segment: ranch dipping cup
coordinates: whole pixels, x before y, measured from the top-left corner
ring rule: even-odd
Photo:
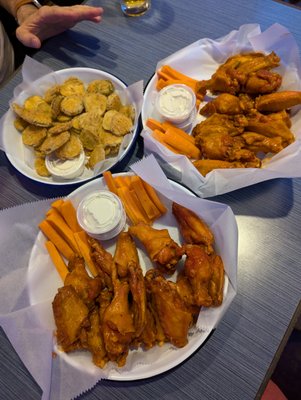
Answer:
[[[148,10],[150,9],[151,5],[151,0],[122,0],[120,1],[121,7],[121,9],[126,16],[136,17],[141,16]]]

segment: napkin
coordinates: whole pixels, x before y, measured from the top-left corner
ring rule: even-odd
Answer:
[[[283,77],[282,85],[279,90],[301,90],[301,66],[298,46],[291,33],[284,27],[276,23],[262,33],[259,24],[247,24],[216,40],[206,38],[197,41],[164,59],[158,62],[157,69],[166,63],[196,79],[209,79],[221,63],[225,62],[228,57],[240,52],[257,51],[268,52],[275,51],[281,59],[281,65],[277,70]],[[199,173],[186,156],[178,155],[171,152],[153,138],[146,127],[142,132],[145,148],[145,154],[155,154],[166,174],[170,177],[186,185],[201,197],[211,197],[274,178],[292,178],[301,176],[301,107],[297,106],[292,109],[292,125],[291,130],[296,137],[296,141],[265,162],[262,168],[228,169],[218,169],[212,171],[204,177]],[[154,103],[153,99],[156,92],[153,79],[150,88],[146,88],[146,100],[141,113],[144,126],[147,118],[155,115]],[[203,118],[199,115],[194,123],[200,122]]]
[[[22,81],[14,90],[13,97],[10,101],[10,106],[14,101],[21,106],[28,96],[36,95],[43,96],[48,88],[61,83],[70,76],[77,76],[85,82],[89,82],[93,79],[99,79],[99,75],[94,74],[95,70],[78,68],[74,69],[66,69],[67,72],[63,75],[58,74],[47,66],[26,55],[22,68]],[[9,108],[0,121],[0,149],[4,151],[10,158],[17,160],[16,163],[23,173],[45,181],[51,181],[53,178],[41,178],[35,171],[34,165],[35,157],[33,149],[23,145],[20,133],[14,127],[15,113]],[[94,170],[85,169],[83,174],[75,181],[86,180],[98,175],[103,171],[112,168],[124,155],[127,148],[138,133],[138,127],[139,117],[143,102],[143,81],[139,81],[122,90],[117,89],[123,104],[134,104],[136,110],[134,124],[132,132],[125,136],[120,146],[118,154],[112,157],[109,157],[95,165]]]
[[[195,197],[190,191],[168,180],[154,157],[149,156],[132,165],[132,170],[156,188],[170,206],[174,200],[200,214],[209,225],[214,233],[217,253],[222,256],[227,276],[227,288],[223,304],[218,308],[204,309],[201,313],[195,330],[190,333],[188,346],[178,350],[169,344],[146,351],[131,351],[128,357],[126,366],[118,369],[115,365],[109,365],[102,370],[94,365],[88,352],[83,352],[70,356],[57,351],[53,334],[55,330],[51,304],[57,288],[63,284],[59,283],[53,292],[47,292],[37,300],[33,292],[39,289],[39,275],[48,262],[51,267],[49,284],[51,288],[51,274],[58,274],[45,255],[45,247],[37,240],[38,230],[37,226],[49,208],[53,199],[39,201],[0,211],[0,249],[2,259],[0,269],[0,324],[23,362],[43,391],[42,399],[65,400],[74,398],[91,388],[102,379],[117,378],[121,381],[126,374],[127,380],[132,379],[143,367],[152,372],[163,351],[165,357],[170,357],[173,363],[164,365],[165,371],[187,358],[187,347],[195,350],[200,346],[211,331],[217,327],[220,320],[228,308],[237,291],[237,226],[232,210],[226,205]],[[37,270],[33,279],[32,264],[41,265],[41,271]],[[84,186],[95,184],[101,186],[102,178]],[[60,283],[58,275],[55,279]],[[53,351],[58,355],[54,358]]]

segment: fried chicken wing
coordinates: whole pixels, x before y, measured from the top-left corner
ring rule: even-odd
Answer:
[[[91,237],[88,237],[88,242],[91,247],[91,257],[95,264],[95,265],[99,272],[99,275],[103,277],[105,283],[108,288],[112,289],[115,281],[117,280],[117,268],[112,256],[109,252],[105,250],[103,246],[95,239]]]
[[[261,166],[261,162],[258,158],[254,162],[250,162],[228,161],[218,160],[204,159],[200,159],[202,160],[197,160],[193,162],[193,164],[202,175],[205,176],[211,171],[213,170],[223,168],[221,169],[242,168],[258,168]],[[248,150],[254,151],[255,148],[251,147],[253,146],[248,146]]]
[[[225,278],[224,265],[222,259],[219,255],[215,254],[211,256],[211,257],[212,277],[209,283],[209,293],[212,299],[212,305],[214,306],[218,306],[222,304],[223,298],[223,291]]]
[[[208,253],[213,253],[214,236],[212,232],[208,226],[197,214],[185,207],[173,202],[172,207],[172,212],[178,222],[180,231],[185,243],[190,244],[196,244],[203,245]]]
[[[92,311],[89,316],[89,321],[90,325],[88,329],[83,330],[80,338],[83,348],[89,350],[91,353],[94,364],[101,368],[104,368],[108,360],[107,353],[105,347],[103,336],[101,328],[101,322],[99,310],[96,306]]]
[[[80,337],[81,329],[89,325],[88,317],[89,313],[89,309],[76,291],[73,286],[69,285],[58,289],[58,291],[54,298],[52,305],[54,317],[57,329],[56,333],[58,345],[62,348],[63,351],[68,352],[78,347],[76,344]]]
[[[128,232],[121,232],[118,236],[116,246],[114,257],[114,261],[117,267],[118,277],[123,278],[128,275],[128,265],[133,264],[139,265],[139,259],[137,249],[134,241],[131,236]]]
[[[239,114],[243,112],[243,108],[241,106],[239,98],[237,96],[227,93],[222,93],[216,98],[212,101],[209,102],[199,110],[200,114],[207,117],[215,113],[232,115]]]
[[[85,267],[85,262],[83,258],[79,257],[75,257],[72,261],[69,262],[68,267],[70,271],[67,275],[65,279],[64,284],[65,286],[72,285],[76,291],[81,298],[88,307],[93,306],[94,300],[98,296],[100,292],[103,287],[103,281],[98,276],[94,279],[88,275],[87,271]]]
[[[210,257],[201,246],[195,245],[186,245],[185,248],[186,258],[184,266],[184,272],[188,279],[191,285],[194,298],[196,305],[208,307],[212,305],[213,301],[211,296],[209,292],[209,285],[213,275],[212,267],[210,261]]]
[[[247,131],[255,132],[256,133],[261,134],[270,138],[281,137],[284,145],[284,147],[294,141],[294,136],[283,119],[274,117],[270,115],[266,115],[268,116],[264,116],[253,118],[248,119],[248,124],[246,128]]]
[[[136,244],[128,232],[121,232],[118,237],[114,257],[118,272],[119,277],[127,280],[129,284],[132,297],[131,309],[133,314],[135,330],[135,335],[139,336],[144,328],[146,316],[146,293],[143,272],[140,265]]]
[[[179,295],[175,283],[167,280],[162,276],[152,272],[152,270],[147,272],[146,277],[147,286],[151,294],[152,304],[157,315],[165,335],[170,342],[177,347],[182,347],[186,345],[188,341],[188,331],[192,324],[193,320],[192,315]]]
[[[270,138],[264,135],[254,132],[245,132],[241,135],[245,141],[247,145],[248,149],[256,153],[260,152],[267,153],[277,153],[283,149],[284,147],[282,138],[279,136],[273,137],[275,138]]]
[[[134,335],[135,331],[134,323],[132,314],[130,310],[128,298],[129,292],[129,286],[127,282],[120,282],[116,281],[114,285],[114,296],[112,301],[108,307],[104,311],[102,327],[105,346],[108,356],[111,361],[116,361],[120,367],[125,364],[129,349],[130,344]]]
[[[277,92],[260,96],[255,99],[256,109],[261,112],[275,112],[283,110],[288,109],[301,103],[301,91],[280,91],[282,92]]]
[[[214,93],[219,92],[224,92],[232,94],[236,94],[240,92],[251,93],[270,93],[278,89],[281,83],[281,76],[277,73],[269,71],[274,68],[280,65],[280,58],[273,52],[267,55],[257,52],[251,52],[244,54],[240,54],[229,57],[216,71],[209,80],[199,82],[200,89],[206,88]]]
[[[156,263],[158,267],[166,273],[171,274],[175,272],[176,265],[182,256],[183,252],[180,246],[171,238],[169,233],[167,229],[158,230],[144,223],[140,222],[140,223],[133,225],[129,227],[129,231],[130,235],[134,236],[142,243],[146,250],[152,262]]]

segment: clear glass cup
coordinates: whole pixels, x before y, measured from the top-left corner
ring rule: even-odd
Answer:
[[[120,2],[123,13],[127,16],[135,17],[143,15],[147,11],[150,9],[151,5],[151,0],[121,0]]]

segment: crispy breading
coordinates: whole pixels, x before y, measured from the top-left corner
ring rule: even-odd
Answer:
[[[60,104],[60,108],[63,113],[69,116],[74,116],[78,115],[82,113],[84,109],[84,105],[82,97],[78,95],[71,95],[63,98]]]
[[[69,131],[64,131],[57,135],[53,136],[48,136],[44,141],[40,147],[40,151],[41,151],[45,154],[49,154],[56,150],[63,145],[69,140],[70,136],[70,135]]]
[[[107,97],[104,95],[100,93],[95,93],[91,92],[93,93],[86,93],[83,99],[85,110],[87,112],[91,111],[95,111],[102,115],[104,114],[107,108]]]
[[[64,131],[70,130],[72,127],[72,120],[65,122],[58,122],[54,123],[54,125],[48,129],[47,133],[49,134],[47,135],[56,135]]]
[[[52,125],[52,114],[50,106],[49,108],[49,112],[45,112],[37,110],[32,110],[24,109],[26,108],[20,106],[16,103],[13,103],[12,106],[14,112],[20,117],[26,121],[30,124],[32,124],[43,127],[48,127]]]
[[[22,118],[17,116],[17,117],[14,121],[14,127],[20,132],[21,132],[28,126],[28,122],[23,119]]]
[[[23,130],[22,135],[22,140],[25,145],[29,146],[36,147],[40,146],[46,137],[47,135],[47,129],[45,128],[40,127],[32,125],[29,125]]]
[[[122,103],[119,95],[115,92],[114,92],[110,94],[107,99],[107,110],[115,110],[119,111],[122,105]]]
[[[56,156],[60,159],[64,160],[68,159],[72,159],[78,156],[81,152],[83,150],[83,146],[81,141],[77,135],[73,134],[71,134],[69,140],[62,146],[56,150]]]
[[[130,132],[133,126],[133,124],[130,118],[118,112],[117,114],[113,115],[111,122],[111,129],[112,133],[119,136],[123,136]]]
[[[90,93],[98,93],[103,94],[107,96],[114,92],[114,86],[112,82],[109,80],[101,79],[99,80],[94,80],[89,83],[87,88],[87,92]]]
[[[116,110],[110,110],[105,113],[103,118],[102,127],[106,130],[110,131],[111,129],[111,125],[113,116],[119,112]]]
[[[70,78],[66,79],[60,87],[60,92],[63,96],[78,95],[83,95],[85,91],[85,86],[84,84],[79,78],[75,77],[68,77]]]
[[[51,175],[46,166],[45,162],[45,158],[43,157],[36,157],[34,165],[35,167],[35,169],[38,175],[45,177],[50,177]]]
[[[93,169],[97,163],[104,160],[106,155],[105,152],[104,148],[102,144],[99,144],[95,146],[90,155],[87,165],[88,168]]]

